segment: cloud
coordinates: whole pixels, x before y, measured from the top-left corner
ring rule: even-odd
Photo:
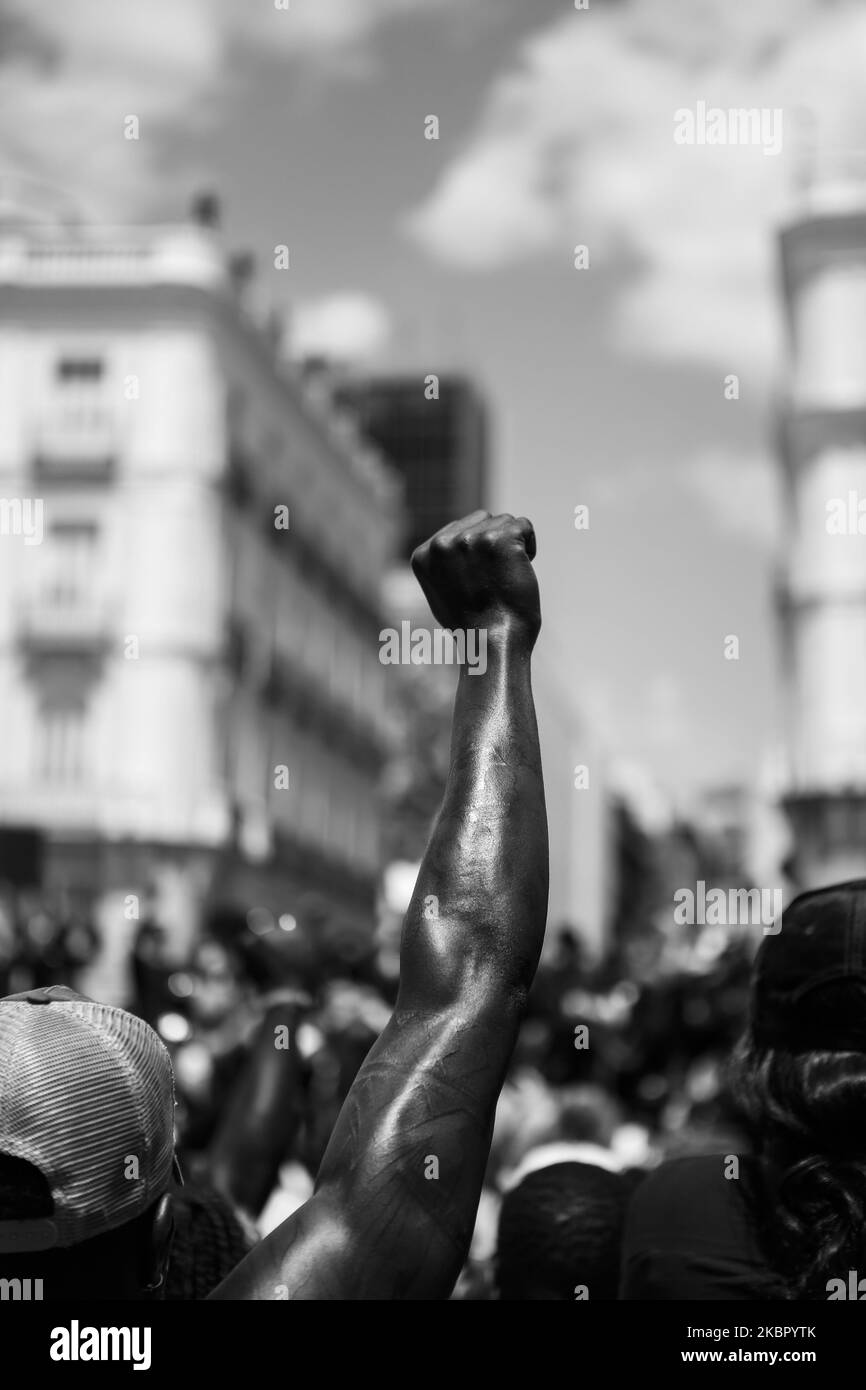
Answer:
[[[265,6],[257,8],[239,0],[229,0],[224,5],[228,17],[240,37],[261,34],[263,42],[280,44],[290,51],[330,53],[353,45],[368,38],[378,27],[392,20],[433,12],[454,4],[457,0],[290,0],[290,10],[276,13],[279,30],[274,26],[272,15]]]
[[[152,133],[180,121],[189,130],[207,120],[215,79],[224,60],[224,37],[209,19],[206,0],[149,0],[147,7],[119,0],[110,9],[96,0],[72,0],[63,6],[26,7],[22,0],[4,0],[0,20],[16,36],[0,69],[0,157],[3,167],[43,179],[61,189],[86,217],[118,215],[145,203],[153,187],[160,148]],[[139,117],[141,140],[124,138],[124,119],[131,114]]]
[[[292,353],[297,357],[322,356],[337,361],[356,364],[367,363],[381,354],[388,345],[391,334],[391,322],[383,305],[371,297],[357,292],[345,292],[316,301],[299,303],[293,310],[290,336]]]
[[[766,371],[777,353],[779,330],[775,305],[774,232],[789,203],[807,128],[825,148],[847,146],[866,125],[866,91],[861,80],[866,54],[866,12],[860,4],[825,5],[819,0],[753,0],[745,7],[722,0],[632,0],[616,6],[566,15],[524,43],[511,70],[496,80],[485,101],[477,128],[424,201],[405,217],[405,230],[431,256],[456,270],[493,270],[537,256],[570,267],[573,245],[588,244],[591,266],[618,272],[608,326],[619,349],[645,357],[711,362],[732,371]],[[782,153],[768,156],[759,146],[677,145],[673,138],[675,110],[695,110],[699,101],[721,108],[779,108],[782,112]]]
[[[277,9],[272,0],[251,4],[236,0],[68,0],[61,5],[37,5],[28,0],[0,0],[0,168],[39,178],[58,187],[88,218],[123,217],[146,210],[158,193],[165,199],[188,188],[193,170],[179,167],[170,136],[207,130],[239,95],[238,58],[337,65],[357,70],[375,33],[389,21],[412,15],[428,18],[459,3],[455,0],[292,0],[288,10]],[[137,115],[142,135],[139,141],[124,139],[124,117]]]

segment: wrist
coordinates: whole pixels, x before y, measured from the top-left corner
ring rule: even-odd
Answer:
[[[540,622],[532,620],[509,613],[503,613],[491,617],[479,624],[479,630],[485,632],[487,647],[500,654],[511,654],[528,656],[534,647],[540,628]]]
[[[513,669],[529,670],[535,635],[525,624],[498,620],[490,623],[480,623],[473,630],[472,660],[468,659],[460,665],[460,681],[467,680],[471,686],[478,685],[478,678],[488,672],[495,673]]]

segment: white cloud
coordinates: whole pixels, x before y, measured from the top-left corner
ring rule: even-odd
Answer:
[[[279,44],[290,50],[329,52],[352,45],[367,38],[377,27],[394,19],[426,13],[455,4],[457,0],[291,0],[289,11],[276,12],[275,19],[280,28],[276,29],[272,5],[257,8],[239,0],[223,0],[226,12],[240,36],[260,33],[266,42]]]
[[[570,265],[573,245],[587,243],[593,267],[612,267],[621,272],[609,328],[619,348],[645,356],[704,360],[736,372],[766,370],[778,347],[772,233],[791,196],[805,109],[811,113],[823,144],[848,146],[866,126],[866,90],[861,79],[866,53],[866,12],[861,4],[826,6],[818,0],[750,0],[748,7],[721,0],[636,0],[607,9],[568,14],[523,45],[516,66],[492,86],[476,131],[425,201],[406,218],[407,231],[429,254],[458,269],[494,269],[543,252],[548,262]],[[673,143],[674,112],[700,102],[722,107],[780,108],[783,113],[783,149],[775,157],[754,146],[684,146]]]
[[[216,76],[224,60],[224,37],[211,21],[206,0],[149,0],[148,6],[117,0],[110,9],[98,0],[72,0],[62,6],[27,7],[22,0],[5,0],[0,16],[7,25],[18,16],[17,42],[6,48],[7,58],[0,66],[0,159],[4,168],[38,176],[66,191],[87,217],[127,213],[147,201],[156,173],[154,131],[180,121],[188,129],[207,120]],[[138,116],[141,140],[124,139],[124,118]]]
[[[30,0],[0,0],[0,168],[37,176],[65,190],[87,217],[125,217],[147,208],[157,191],[167,200],[176,189],[188,190],[194,171],[172,159],[171,132],[203,129],[238,95],[237,57],[251,53],[259,59],[363,67],[366,46],[381,26],[401,16],[431,17],[459,0],[291,0],[290,10],[277,10],[272,0],[116,0],[64,0],[63,4],[35,4]],[[142,134],[139,142],[123,139],[123,119],[129,114],[138,116]]]
[[[346,292],[315,301],[299,303],[293,310],[290,336],[292,353],[297,357],[320,356],[341,362],[355,364],[368,363],[382,353],[387,346],[391,335],[390,319],[383,305],[371,297],[360,293]]]

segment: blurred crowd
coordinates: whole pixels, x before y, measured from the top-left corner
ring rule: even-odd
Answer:
[[[614,1246],[628,1195],[643,1174],[670,1155],[736,1150],[743,1142],[725,1092],[724,1063],[745,1016],[750,960],[744,940],[700,930],[675,945],[648,924],[645,934],[613,947],[602,961],[586,962],[577,933],[564,926],[555,930],[537,975],[521,1034],[499,1102],[491,1154],[469,1260],[453,1295],[459,1299],[554,1297],[555,1271],[546,1271],[544,1291],[525,1286],[535,1249],[556,1250],[543,1225],[548,1205],[562,1227],[568,1210],[587,1239],[586,1209],[610,1215],[603,1239]],[[126,1005],[155,1027],[171,1053],[176,1077],[178,1143],[181,1166],[190,1181],[219,1189],[240,1219],[247,1242],[268,1232],[308,1198],[339,1109],[369,1049],[387,1022],[396,994],[393,940],[329,930],[325,907],[303,919],[228,907],[212,911],[202,935],[181,964],[169,951],[168,935],[153,915],[138,922],[130,959]],[[0,994],[61,982],[76,987],[101,944],[92,922],[26,902],[16,913],[0,911]],[[616,1263],[610,1255],[610,1297],[615,1297]],[[605,1277],[595,1269],[596,1297]]]

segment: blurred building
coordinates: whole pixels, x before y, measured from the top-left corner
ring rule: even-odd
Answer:
[[[741,784],[715,786],[705,789],[698,799],[693,812],[693,824],[702,841],[708,882],[723,888],[747,886],[751,884],[750,824],[752,815],[754,795],[751,789]]]
[[[407,519],[400,564],[391,571],[385,587],[387,622],[396,628],[406,621],[415,629],[434,626],[427,602],[405,561],[415,547],[450,522],[478,508],[494,509],[489,492],[489,432],[486,408],[477,386],[467,377],[442,375],[432,397],[423,372],[413,375],[342,379],[338,395],[404,482]],[[533,664],[533,684],[542,749],[550,841],[549,923],[575,927],[592,957],[601,953],[613,919],[611,880],[616,871],[612,851],[616,827],[604,759],[593,729],[555,677],[555,659],[547,653],[544,634]],[[422,855],[447,777],[456,672],[454,666],[388,667],[401,748],[389,767],[390,812],[388,841],[397,858],[416,862]],[[575,789],[576,765],[588,765],[590,785]]]
[[[620,871],[617,801],[610,779],[608,755],[594,727],[557,676],[543,630],[533,667],[533,688],[541,747],[550,849],[549,923],[553,926],[568,926],[576,931],[589,958],[596,960],[602,956],[614,929],[618,912]],[[547,944],[550,948],[554,939],[549,932]]]
[[[610,893],[609,924],[604,944],[611,947],[618,947],[646,936],[657,909],[661,892],[658,859],[657,836],[651,834],[641,822],[629,800],[620,793],[615,793],[611,799],[610,816],[612,825],[609,858]]]
[[[407,523],[401,553],[406,559],[416,547],[449,522],[486,505],[488,475],[488,427],[486,407],[475,383],[462,376],[443,376],[434,382],[420,374],[410,376],[383,376],[345,382],[340,395],[356,414],[363,433],[379,447],[405,483]]]
[[[6,203],[0,229],[0,489],[3,499],[40,499],[45,513],[41,545],[11,533],[0,536],[0,702],[5,726],[0,762],[0,824],[33,829],[43,838],[42,886],[84,902],[97,899],[100,924],[116,943],[130,925],[123,905],[155,886],[163,920],[178,940],[188,938],[206,902],[231,900],[289,913],[310,893],[357,921],[371,914],[380,855],[376,792],[387,734],[383,668],[378,659],[381,579],[391,561],[400,523],[400,487],[316,380],[309,383],[278,360],[272,342],[244,308],[242,289],[249,266],[226,260],[215,227],[215,208],[205,201],[189,225],[114,230],[30,221]]]
[[[790,786],[786,802],[794,833],[794,871],[800,886],[811,886],[866,873],[866,168],[846,159],[820,163],[812,161],[795,210],[781,231],[781,263],[790,348],[787,384],[780,425],[780,448],[787,493],[786,543],[779,599],[789,706]]]
[[[787,866],[791,851],[790,828],[778,804],[778,791],[764,768],[759,770],[755,780],[747,784],[724,784],[704,789],[693,809],[692,819],[704,845],[714,884],[727,888],[758,887],[782,890],[783,896],[788,897]]]

